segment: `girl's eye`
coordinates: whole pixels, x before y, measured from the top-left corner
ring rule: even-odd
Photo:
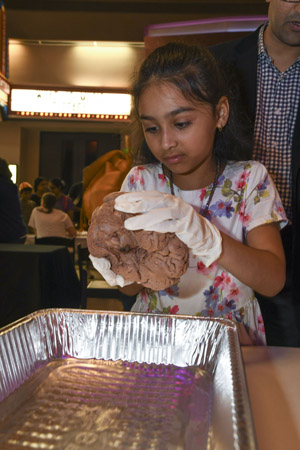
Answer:
[[[179,122],[174,125],[179,129],[183,129],[189,126],[191,123],[190,121],[187,121],[183,122]]]
[[[151,126],[153,127],[149,127],[145,128],[145,132],[147,133],[151,133],[153,134],[157,132],[158,131],[158,127],[156,126]]]

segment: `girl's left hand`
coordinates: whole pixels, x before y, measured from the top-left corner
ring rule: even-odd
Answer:
[[[121,211],[129,213],[138,214],[137,216],[127,219],[124,224],[125,228],[131,230],[137,230],[142,229],[146,231],[152,231],[164,233],[169,232],[174,233],[191,249],[193,254],[199,257],[205,266],[208,266],[218,259],[222,251],[222,238],[218,229],[206,219],[197,213],[192,206],[184,201],[180,198],[169,194],[165,194],[158,191],[144,191],[123,194],[116,198],[115,203],[115,209]]]
[[[109,285],[114,286],[118,286],[123,287],[127,285],[133,283],[131,282],[126,282],[122,276],[114,273],[111,269],[111,264],[109,260],[105,258],[102,258],[96,257],[90,254],[89,256],[91,261],[92,261],[94,268],[102,275],[104,279]]]

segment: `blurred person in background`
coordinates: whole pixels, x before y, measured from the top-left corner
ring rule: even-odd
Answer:
[[[41,176],[39,177],[37,177],[34,182],[34,193],[32,194],[30,199],[34,201],[36,204],[36,206],[40,206],[41,202],[42,195],[46,192],[48,191],[48,182],[46,178]]]
[[[33,229],[29,227],[28,226],[29,219],[31,215],[32,210],[36,207],[36,203],[32,200],[30,199],[32,194],[33,189],[30,183],[26,182],[22,182],[19,186],[19,190],[21,207],[23,219],[27,227],[27,232],[31,234],[33,233]]]
[[[50,237],[76,237],[76,230],[69,216],[65,213],[55,207],[57,200],[56,196],[51,192],[43,194],[40,207],[35,207],[31,214],[29,221],[29,226],[32,227],[37,238]]]
[[[0,158],[0,243],[25,243],[27,230],[22,215],[20,200],[17,186],[11,180],[12,175],[9,169],[8,164],[3,158]]]
[[[74,212],[74,206],[72,201],[70,197],[69,196],[64,194],[64,190],[66,186],[64,181],[62,179],[58,178],[51,178],[49,182],[49,190],[55,195],[56,199],[56,201],[55,208],[67,213],[71,220],[73,220]]]
[[[286,283],[282,291],[273,298],[258,296],[264,319],[268,344],[278,346],[300,347],[300,204],[299,200],[300,196],[300,0],[265,0],[269,4],[268,13],[268,20],[255,31],[244,37],[216,45],[210,49],[220,62],[228,77],[233,77],[233,87],[238,88],[243,108],[250,118],[254,139],[252,159],[259,161],[266,166],[279,192],[289,223],[281,232],[286,259]]]
[[[75,226],[79,227],[80,225],[80,219],[82,204],[83,187],[83,183],[81,180],[80,182],[74,183],[71,187],[68,193],[68,194],[71,199],[73,203],[74,209],[73,221],[75,225]]]

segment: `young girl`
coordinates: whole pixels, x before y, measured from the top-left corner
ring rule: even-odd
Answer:
[[[182,314],[228,318],[240,323],[239,330],[242,343],[265,344],[264,326],[259,306],[254,294],[254,290],[266,296],[273,296],[282,289],[285,279],[285,262],[279,230],[286,222],[286,217],[276,189],[264,166],[257,162],[249,160],[244,148],[245,144],[239,137],[239,126],[230,107],[225,84],[215,60],[207,49],[181,44],[171,43],[157,49],[144,61],[133,89],[134,105],[147,145],[142,146],[142,152],[147,164],[134,167],[125,179],[121,190],[131,192],[117,197],[115,209],[138,215],[125,221],[126,229],[165,232],[174,232],[190,249],[190,266],[178,284],[168,289],[155,292],[136,284],[129,285],[120,290],[128,295],[139,294],[132,310],[140,312]],[[109,269],[101,268],[104,278]]]

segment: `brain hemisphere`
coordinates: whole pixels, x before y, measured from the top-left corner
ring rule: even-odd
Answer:
[[[177,283],[188,267],[188,249],[184,243],[178,239],[174,233],[158,233],[141,230],[133,231],[124,229],[124,221],[134,215],[114,210],[114,204],[115,198],[123,193],[111,193],[104,198],[104,203],[93,212],[87,238],[88,247],[90,252],[93,256],[106,258],[110,261],[113,272],[122,276],[127,281],[140,283],[144,286],[156,290],[165,289]]]

